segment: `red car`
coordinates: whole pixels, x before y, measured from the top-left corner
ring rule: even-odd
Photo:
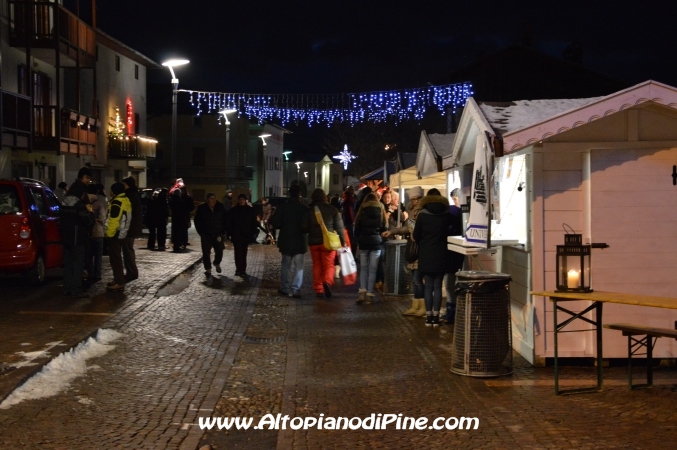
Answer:
[[[60,203],[51,190],[40,181],[24,178],[0,179],[0,272],[24,273],[34,285],[44,282],[46,270],[62,266],[63,260],[63,253],[59,231],[59,217]]]

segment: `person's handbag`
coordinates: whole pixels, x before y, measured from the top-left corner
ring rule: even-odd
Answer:
[[[323,243],[325,248],[330,251],[334,251],[341,248],[341,243],[339,235],[336,231],[329,231],[325,225],[319,208],[316,205],[314,208],[316,219],[322,230],[323,238]]]
[[[355,284],[357,280],[357,266],[350,248],[346,247],[338,249],[339,259],[341,270],[341,274],[343,278],[343,284],[346,286]]]
[[[418,258],[418,244],[413,239],[408,239],[405,248],[404,256],[405,260],[409,263],[414,263]]]

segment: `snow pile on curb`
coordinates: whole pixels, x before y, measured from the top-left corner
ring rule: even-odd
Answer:
[[[62,353],[44,366],[42,370],[12,392],[0,405],[0,409],[7,409],[26,400],[37,399],[54,396],[66,389],[75,378],[86,374],[87,370],[86,361],[92,358],[103,356],[115,348],[111,343],[123,336],[122,334],[110,329],[99,329],[95,337],[91,337],[87,340],[68,352]]]

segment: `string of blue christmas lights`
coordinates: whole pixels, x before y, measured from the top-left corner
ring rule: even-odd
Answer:
[[[354,124],[362,122],[382,122],[393,119],[397,122],[412,119],[421,120],[429,107],[434,106],[444,115],[449,107],[455,112],[458,106],[463,106],[468,98],[473,95],[471,82],[464,82],[448,85],[432,86],[403,90],[340,94],[262,94],[226,93],[184,90],[179,91],[189,93],[190,104],[197,109],[197,114],[215,112],[226,110],[236,110],[238,114],[257,119],[261,123],[265,121],[279,121],[284,125],[306,121],[308,125],[321,124],[329,125],[337,121]]]

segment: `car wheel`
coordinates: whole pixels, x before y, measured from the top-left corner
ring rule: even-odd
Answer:
[[[40,255],[38,255],[36,262],[33,268],[27,273],[27,277],[30,283],[35,285],[39,285],[45,282],[45,273],[46,271],[43,257]]]

